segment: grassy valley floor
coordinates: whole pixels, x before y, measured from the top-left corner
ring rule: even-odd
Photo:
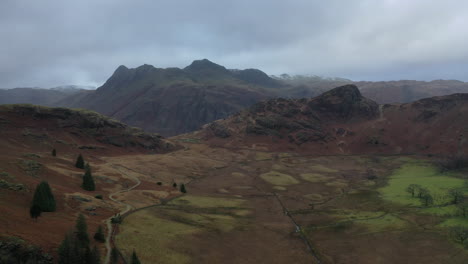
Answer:
[[[449,189],[456,188],[468,194],[463,175],[459,173],[441,173],[427,157],[381,156],[300,156],[289,153],[262,152],[253,150],[212,148],[202,144],[186,143],[186,149],[166,155],[142,156],[137,159],[119,160],[126,166],[147,175],[152,171],[154,177],[169,185],[173,180],[186,183],[188,193],[163,204],[138,211],[125,217],[115,241],[121,252],[128,258],[134,248],[144,263],[319,263],[379,263],[463,263],[468,257],[468,251],[451,239],[449,232],[451,226],[467,224],[468,220],[459,215],[455,205],[451,205],[445,195]],[[418,184],[430,190],[434,197],[434,205],[423,206],[418,198],[413,198],[405,189],[410,184]],[[149,164],[143,168],[137,165]]]

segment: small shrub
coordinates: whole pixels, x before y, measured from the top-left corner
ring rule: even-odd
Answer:
[[[156,184],[161,186],[162,184],[162,182],[156,182],[158,183]]]
[[[101,199],[102,200],[103,199],[103,195],[99,194],[94,197],[97,199]]]
[[[76,161],[75,166],[76,168],[83,169],[85,168],[85,165],[84,160],[81,154],[80,153]]]
[[[181,184],[180,187],[180,192],[185,193],[187,192],[184,184]]]

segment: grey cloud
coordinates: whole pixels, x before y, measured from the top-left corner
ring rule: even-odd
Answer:
[[[230,68],[259,68],[270,74],[289,73],[313,74],[344,77],[360,80],[419,79],[453,79],[468,80],[468,31],[464,28],[468,27],[468,2],[460,0],[434,1],[428,0],[368,0],[338,1],[294,0],[290,1],[258,0],[221,1],[217,0],[177,0],[173,1],[113,0],[51,1],[3,0],[0,5],[0,87],[37,86],[46,87],[72,83],[98,85],[103,83],[118,65],[123,64],[133,68],[145,63],[161,67],[184,67],[195,59],[206,58]]]

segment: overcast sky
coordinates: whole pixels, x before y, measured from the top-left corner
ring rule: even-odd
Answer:
[[[310,74],[350,78],[354,80],[437,79],[456,79],[468,81],[468,1],[462,0],[296,0],[146,0],[85,0],[73,1],[55,0],[0,0],[0,88],[32,86],[48,87],[66,84],[101,85],[119,65],[135,67],[145,63],[160,67],[184,67],[196,59],[207,58],[228,68],[258,68],[269,74]]]

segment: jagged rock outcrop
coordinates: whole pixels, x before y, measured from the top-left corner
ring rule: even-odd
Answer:
[[[367,119],[374,118],[378,115],[378,104],[375,102],[362,96],[357,86],[351,84],[351,85],[340,86],[324,93],[308,103],[309,107],[323,115],[330,115],[328,116],[348,119],[356,119],[363,118]]]

